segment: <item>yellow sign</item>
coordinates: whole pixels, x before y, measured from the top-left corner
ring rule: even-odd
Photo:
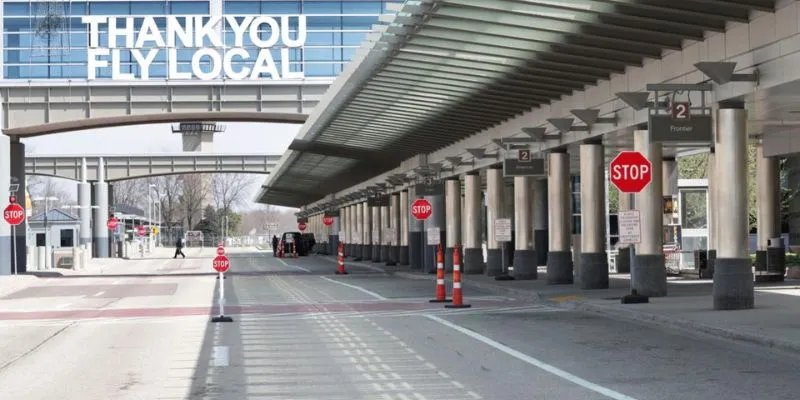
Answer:
[[[157,226],[153,226],[152,228],[151,226],[151,234],[154,235],[154,236],[159,234],[159,228]]]

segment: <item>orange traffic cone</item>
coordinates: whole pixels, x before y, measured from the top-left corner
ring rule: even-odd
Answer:
[[[432,303],[437,303],[450,302],[451,300],[446,299],[445,275],[444,264],[444,256],[442,246],[443,245],[439,244],[437,250],[437,262],[436,285],[436,298],[429,301]]]
[[[337,275],[341,275],[348,274],[345,269],[344,264],[344,247],[343,243],[340,242],[338,246],[338,268],[336,272]]]
[[[445,305],[446,308],[469,308],[471,305],[463,303],[463,297],[461,283],[460,256],[460,249],[458,245],[454,245],[453,262],[453,289],[452,304]]]

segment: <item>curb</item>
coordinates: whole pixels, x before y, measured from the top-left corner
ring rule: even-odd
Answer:
[[[744,342],[764,347],[791,352],[800,355],[800,344],[779,339],[771,339],[752,333],[747,333],[708,325],[681,318],[665,316],[636,310],[612,308],[587,302],[582,300],[574,300],[566,302],[559,302],[547,300],[540,292],[472,281],[465,279],[463,285],[493,292],[502,295],[511,295],[552,307],[567,310],[579,311],[601,315],[610,318],[637,323],[641,323],[686,331],[690,333],[703,333],[715,337]],[[407,279],[420,280],[432,279],[434,275],[428,276],[415,274],[403,271],[385,271],[387,274]]]

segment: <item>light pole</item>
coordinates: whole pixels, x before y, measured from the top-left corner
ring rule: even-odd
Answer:
[[[148,211],[148,224],[147,228],[149,232],[147,236],[148,246],[148,251],[152,251],[154,242],[153,239],[152,229],[153,215],[153,198],[152,194],[156,185],[154,184],[149,184],[147,197]]]

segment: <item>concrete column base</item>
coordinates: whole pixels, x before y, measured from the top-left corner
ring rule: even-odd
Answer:
[[[634,255],[634,265],[631,274],[631,287],[636,290],[639,295],[651,297],[663,297],[667,295],[667,284],[665,263],[663,255]]]
[[[409,247],[407,246],[399,246],[399,250],[398,260],[399,264],[405,266],[409,265]]]
[[[338,256],[338,234],[336,235],[329,235],[328,246],[328,250],[330,254]]]
[[[707,252],[707,267],[704,271],[700,271],[700,279],[713,279],[715,268],[716,250],[709,249]]]
[[[353,252],[352,257],[353,255],[353,261],[361,261],[363,260],[364,250],[364,246],[362,245],[354,245],[353,248]]]
[[[579,284],[581,289],[589,290],[594,289],[609,289],[609,283],[608,259],[606,252],[600,253],[580,253],[581,260],[580,264],[581,266],[579,280]]]
[[[399,250],[399,246],[395,246],[389,245],[388,248],[388,257],[384,264],[387,266],[393,266],[397,265],[398,261]]]
[[[373,250],[375,246],[371,245],[362,245],[361,248],[362,254],[361,259],[364,260],[362,259],[370,260],[374,250]]]
[[[486,264],[485,273],[488,276],[495,276],[502,275],[504,271],[502,253],[501,249],[487,249],[487,260]]]
[[[485,268],[482,249],[478,248],[465,248],[464,251],[464,255],[462,261],[462,273],[472,275],[481,274],[484,272]]]
[[[351,255],[352,245],[353,244],[344,244],[344,255],[345,257],[349,257]]]
[[[630,273],[631,269],[630,260],[631,247],[627,247],[618,249],[618,254],[615,261],[616,271],[618,273],[625,274]]]
[[[547,285],[557,285],[574,284],[572,251],[549,251],[547,258]]]
[[[389,250],[390,246],[386,245],[377,245],[380,249],[380,258],[379,262],[387,262],[389,259]]]
[[[375,245],[371,247],[371,252],[368,258],[369,259],[373,262],[380,262],[380,255],[381,250],[380,249],[380,245]]]
[[[715,264],[715,274],[713,282],[713,306],[715,310],[729,310],[750,309],[754,309],[754,279],[749,258],[739,259],[717,258]]]
[[[544,229],[545,230],[534,230],[533,234],[534,238],[534,249],[536,249],[536,266],[542,266],[547,265],[547,261],[549,242],[548,230]]]
[[[537,256],[536,250],[521,250],[517,249],[514,253],[513,267],[514,265],[513,277],[517,280],[534,280],[538,279]]]
[[[412,269],[419,270],[423,270],[424,266],[423,260],[424,248],[423,249],[424,232],[409,232],[409,263]]]
[[[453,256],[454,248],[450,247],[444,249],[444,264],[445,270],[448,274],[449,273],[453,271]]]

